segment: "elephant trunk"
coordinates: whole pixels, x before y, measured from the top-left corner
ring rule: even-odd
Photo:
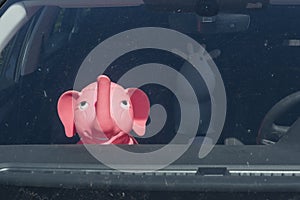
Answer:
[[[113,125],[113,121],[111,117],[110,108],[110,98],[111,86],[111,82],[109,78],[107,76],[101,75],[97,80],[97,93],[96,112],[96,117],[100,126],[100,129],[105,133],[111,132],[112,131],[114,127]]]

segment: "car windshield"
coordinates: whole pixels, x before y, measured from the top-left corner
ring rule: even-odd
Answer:
[[[261,1],[219,5],[213,3],[205,4],[201,1],[195,5],[189,2],[144,0],[122,1],[33,1],[7,2],[2,12],[0,23],[0,110],[0,145],[49,144],[119,144],[130,145],[134,144],[147,145],[185,144],[238,145],[262,145],[275,144],[283,138],[299,117],[300,69],[299,65],[300,41],[300,7],[291,0],[287,6],[283,0],[270,2]]]

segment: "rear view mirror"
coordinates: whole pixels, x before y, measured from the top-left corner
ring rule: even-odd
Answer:
[[[169,22],[170,28],[184,33],[197,34],[201,33],[202,34],[230,33],[241,32],[245,31],[248,29],[250,22],[250,16],[242,14],[227,14],[223,13],[215,16],[209,17],[201,17],[196,14],[192,13],[178,13],[176,14],[171,14],[169,17]]]

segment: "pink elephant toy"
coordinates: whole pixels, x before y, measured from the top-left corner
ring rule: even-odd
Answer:
[[[148,118],[150,108],[150,104],[147,95],[142,90],[135,88],[131,88],[125,89],[121,86],[112,82],[106,75],[102,75],[97,78],[97,82],[92,83],[86,87],[81,92],[75,91],[67,91],[59,98],[57,107],[59,116],[64,126],[66,136],[71,137],[78,133],[81,139],[79,143],[90,144],[138,144],[134,137],[129,133],[133,129],[137,135],[142,136],[145,134],[146,122]]]

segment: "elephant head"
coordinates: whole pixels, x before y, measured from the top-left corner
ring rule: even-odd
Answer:
[[[148,118],[150,108],[150,104],[147,95],[142,90],[135,88],[131,88],[125,89],[121,86],[112,82],[106,75],[102,75],[97,78],[97,82],[91,84],[84,88],[81,92],[75,91],[67,91],[59,98],[57,107],[59,116],[64,126],[66,136],[71,137],[77,132],[81,139],[82,143],[96,144],[125,143],[131,143],[123,141],[130,141],[128,140],[117,140],[118,137],[124,137],[124,135],[130,138],[136,143],[136,140],[129,134],[131,130],[134,130],[137,135],[142,136],[145,132],[146,122]]]

